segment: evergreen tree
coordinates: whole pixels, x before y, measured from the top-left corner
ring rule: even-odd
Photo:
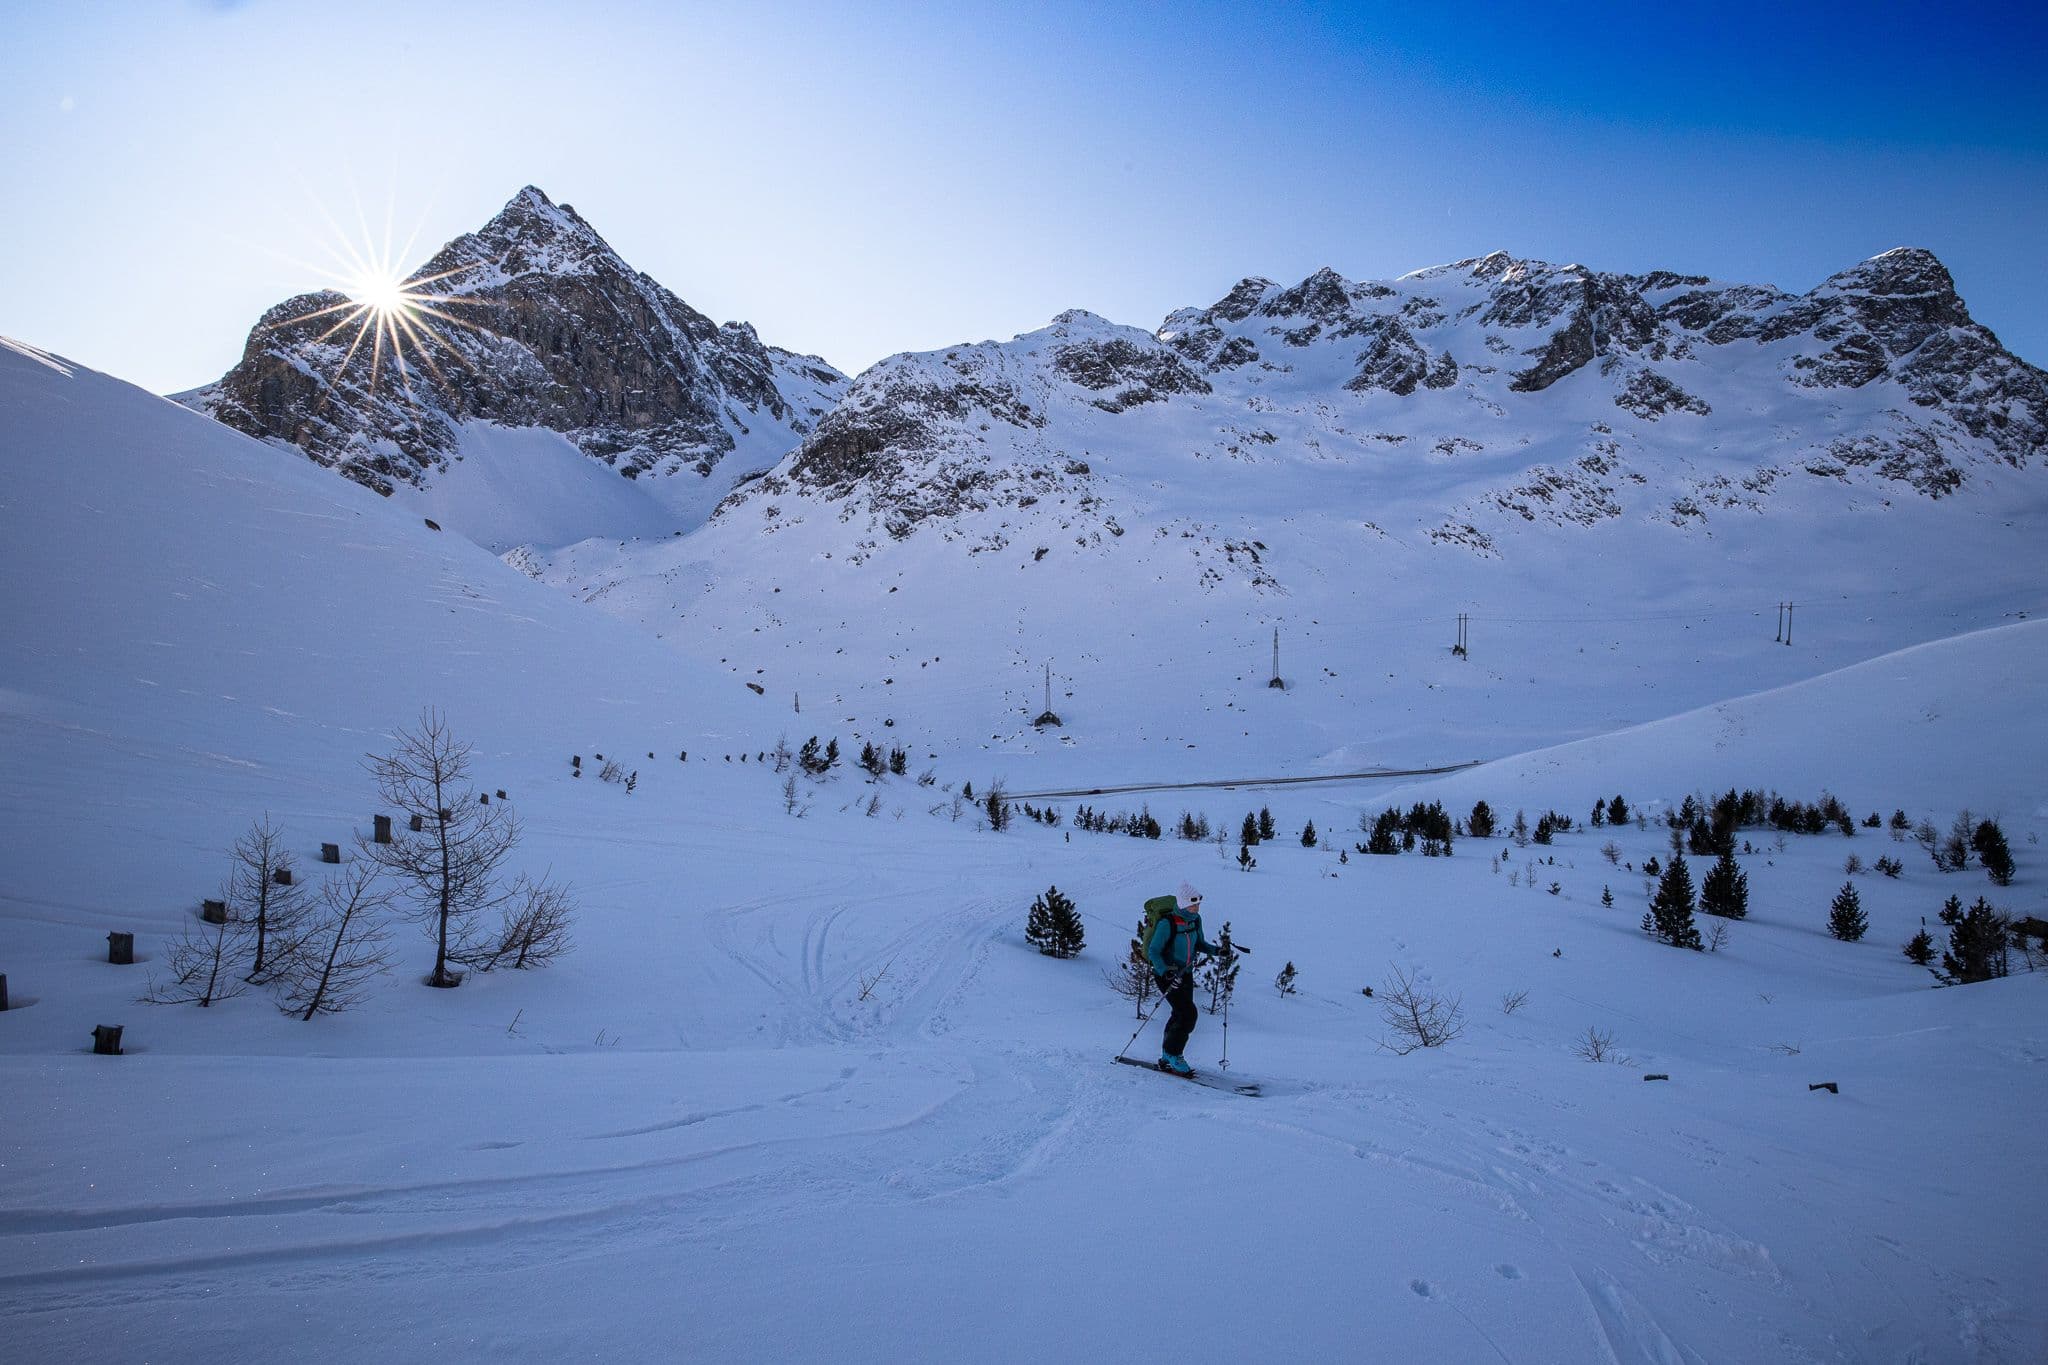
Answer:
[[[1475,838],[1491,838],[1494,833],[1494,815],[1488,803],[1480,799],[1475,804],[1466,822],[1469,835]]]
[[[1916,965],[1927,966],[1932,962],[1935,951],[1934,940],[1923,926],[1904,947],[1904,955]]]
[[[1996,821],[1987,819],[1979,823],[1973,832],[1970,845],[1993,882],[2000,887],[2010,886],[2014,872],[2014,862],[2004,833]]]
[[[1248,813],[1244,819],[1241,829],[1240,838],[1241,845],[1247,847],[1256,846],[1260,840],[1258,817],[1252,813]]]
[[[1084,928],[1073,901],[1052,886],[1032,903],[1029,913],[1026,932],[1026,939],[1043,954],[1063,959],[1075,957],[1084,945]]]
[[[1748,893],[1747,876],[1736,864],[1732,852],[1723,851],[1715,864],[1703,877],[1700,890],[1700,909],[1707,914],[1730,919],[1746,918]]]
[[[1591,823],[1595,828],[1604,826],[1607,822],[1607,808],[1605,798],[1597,800],[1591,814]]]
[[[1251,855],[1249,846],[1241,844],[1237,862],[1241,869],[1247,872],[1256,866],[1256,859]]]
[[[1260,841],[1271,841],[1276,835],[1276,825],[1273,817],[1269,809],[1262,807],[1258,814],[1257,828]]]
[[[825,752],[825,767],[827,770],[838,765],[840,757],[839,746],[835,735],[828,743]]]
[[[1312,820],[1305,825],[1301,835],[1301,843],[1304,848],[1315,848],[1317,841],[1317,835]]]
[[[1860,899],[1853,883],[1846,883],[1832,903],[1828,926],[1831,936],[1846,942],[1860,941],[1868,927],[1867,917],[1860,907]]]
[[[907,751],[899,746],[892,748],[889,754],[889,770],[892,774],[900,776],[907,775]]]
[[[1614,902],[1610,886],[1603,885],[1603,893],[1601,899],[1601,903],[1604,908],[1611,908]]]
[[[1368,841],[1363,847],[1363,852],[1375,855],[1397,855],[1401,850],[1400,827],[1401,823],[1399,813],[1391,808],[1380,814],[1374,821]]]
[[[1694,888],[1689,869],[1682,854],[1676,854],[1663,873],[1649,910],[1644,915],[1641,928],[1659,941],[1672,946],[1701,950],[1704,945],[1694,922]]]
[[[1622,796],[1617,795],[1608,802],[1608,817],[1609,823],[1617,826],[1626,824],[1630,818],[1630,810]]]
[[[797,757],[798,766],[807,774],[814,777],[822,774],[827,766],[822,759],[817,736],[812,736],[800,747]]]
[[[1940,914],[1941,921],[1950,927],[1950,947],[1942,956],[1942,976],[1952,984],[1967,984],[2006,976],[2008,972],[2009,923],[1980,896],[1966,913],[1957,897],[1951,895]]]
[[[1277,976],[1274,983],[1278,993],[1284,997],[1296,993],[1295,983],[1297,974],[1295,965],[1289,960]]]
[[[983,804],[990,829],[994,832],[1003,832],[1009,828],[1012,818],[1012,812],[1000,786],[996,785],[990,788]]]
[[[1518,809],[1514,822],[1511,829],[1513,839],[1518,847],[1526,847],[1529,840],[1529,827],[1524,812]]]
[[[1555,823],[1549,813],[1544,813],[1537,821],[1532,836],[1535,843],[1542,845],[1551,845],[1555,829]]]
[[[1227,1006],[1233,995],[1235,983],[1241,966],[1240,956],[1233,943],[1230,923],[1226,920],[1216,941],[1217,953],[1204,959],[1197,971],[1197,986],[1209,993],[1209,1013],[1213,1014]]]

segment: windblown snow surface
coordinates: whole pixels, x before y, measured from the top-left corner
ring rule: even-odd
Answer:
[[[822,695],[798,715],[365,491],[121,383],[16,344],[0,352],[0,736],[0,960],[14,1007],[0,1016],[0,1340],[17,1360],[421,1359],[1678,1361],[2027,1361],[2048,1354],[2048,1199],[2034,1173],[2048,1102],[2048,985],[2038,975],[1941,990],[1898,947],[1950,892],[2031,914],[2042,906],[2045,626],[2031,621],[1934,641],[1749,695],[1391,791],[1385,783],[1139,793],[1093,804],[1227,822],[1269,804],[1282,833],[1245,873],[1215,846],[1070,832],[1025,821],[998,835],[950,804],[962,781],[1152,780],[1147,749],[1105,737],[1092,764],[922,738],[1003,731],[1000,698],[937,689],[878,736],[914,745],[912,776],[870,783],[846,766],[784,810],[782,778],[751,760],[785,731],[852,734]],[[228,842],[267,811],[310,873],[378,808],[361,760],[427,705],[441,706],[525,823],[518,864],[576,885],[577,950],[546,972],[473,975],[458,991],[427,990],[428,940],[398,925],[395,969],[354,1013],[301,1024],[256,992],[206,1010],[135,1003],[170,938],[221,881]],[[2003,819],[2021,870],[2004,891],[1874,830],[1785,839],[1748,831],[1752,912],[1715,954],[1661,948],[1636,929],[1669,803],[1734,782],[1941,823],[1963,806]],[[1252,953],[1229,1019],[1204,1014],[1189,1056],[1264,1083],[1252,1100],[1108,1064],[1138,1022],[1105,985],[1144,900],[1189,878]],[[1463,839],[1450,859],[1345,857],[1361,812],[1419,799],[1578,815],[1619,790],[1652,819],[1535,844]],[[1468,1029],[1448,1047],[1395,1056],[1372,998],[1396,967],[1463,1001]],[[1043,958],[1022,941],[1026,906],[1053,883],[1080,903],[1090,942],[1073,962]],[[1861,944],[1826,936],[1827,902],[1846,879],[1859,886],[1872,930]],[[1229,707],[1263,715],[1303,699],[1238,666]],[[637,768],[636,790],[571,775],[571,753]],[[1159,719],[1185,745],[1223,723],[1193,708]],[[1899,879],[1843,873],[1848,854],[1902,858]],[[1574,1055],[1589,1027],[1613,1034],[1623,1065]],[[127,1056],[89,1056],[93,1025],[125,1025]],[[138,965],[104,962],[108,931],[136,933]],[[1426,757],[1428,688],[1401,723]],[[1301,988],[1284,999],[1268,983],[1291,960]],[[1434,752],[1472,757],[1447,723]]]

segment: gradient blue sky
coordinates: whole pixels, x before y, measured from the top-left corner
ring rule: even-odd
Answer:
[[[576,207],[630,261],[715,318],[752,320],[765,338],[856,371],[891,352],[1015,334],[1075,305],[1150,328],[1172,307],[1210,302],[1248,273],[1292,281],[1327,263],[1353,278],[1380,278],[1494,249],[1624,271],[1669,268],[1796,289],[1896,244],[1929,246],[1948,263],[1971,310],[2024,358],[2048,365],[2048,22],[2043,6],[1732,4],[1664,14],[1633,5],[702,5],[595,0],[580,4],[138,0],[29,4],[0,0],[0,330],[162,391],[208,382],[231,364],[264,307],[325,281],[309,269],[361,198],[380,237],[387,206],[401,238],[419,228],[409,267],[531,183]]]

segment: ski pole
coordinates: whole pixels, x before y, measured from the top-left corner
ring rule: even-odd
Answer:
[[[1178,983],[1179,975],[1177,972],[1166,988],[1161,990],[1159,999],[1142,1017],[1138,1027],[1116,1055],[1122,1059],[1127,1053],[1129,1048],[1148,1025],[1152,1016],[1165,1001],[1168,992]]]
[[[1231,992],[1227,991],[1223,994],[1222,1050],[1218,1068],[1227,1072],[1228,1066],[1228,1032]]]

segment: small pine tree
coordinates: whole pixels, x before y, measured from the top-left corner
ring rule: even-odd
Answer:
[[[797,756],[797,764],[806,774],[814,777],[822,774],[826,766],[822,759],[817,737],[812,735],[799,749]]]
[[[1301,844],[1305,848],[1314,848],[1317,843],[1317,834],[1311,819],[1305,826],[1300,837]]]
[[[1218,936],[1215,954],[1205,959],[1197,972],[1197,986],[1209,993],[1209,1012],[1213,1014],[1226,1007],[1233,996],[1235,984],[1241,965],[1240,956],[1234,945],[1230,923],[1226,921]]]
[[[1466,822],[1468,834],[1474,838],[1491,838],[1494,832],[1494,815],[1488,803],[1480,799],[1475,804]]]
[[[1029,913],[1026,932],[1026,939],[1044,955],[1067,959],[1076,956],[1084,945],[1085,931],[1073,901],[1052,886],[1032,903]]]
[[[1256,846],[1260,840],[1258,819],[1255,813],[1248,813],[1245,817],[1241,827],[1240,836],[1241,845],[1247,847]]]
[[[1905,946],[1903,950],[1905,956],[1916,965],[1927,966],[1932,962],[1935,954],[1934,940],[1923,926]]]
[[[838,765],[840,757],[840,751],[836,735],[827,744],[824,755],[826,770]]]
[[[1940,914],[1941,921],[1950,927],[1950,947],[1942,956],[1942,978],[1952,984],[1967,984],[2007,976],[2009,969],[2008,948],[2010,935],[2009,924],[2005,916],[1999,914],[1980,896],[1966,913],[1957,897],[1951,895]]]
[[[1603,827],[1607,822],[1607,807],[1606,802],[1604,798],[1597,800],[1592,810],[1590,823],[1595,827]]]
[[[1628,806],[1622,796],[1617,795],[1608,802],[1608,819],[1610,824],[1618,826],[1627,824],[1631,814]]]
[[[1256,866],[1256,859],[1251,855],[1249,846],[1241,844],[1237,862],[1241,869],[1247,872]]]
[[[1276,989],[1281,996],[1285,997],[1296,993],[1296,978],[1297,974],[1295,965],[1289,960],[1276,977],[1274,982]]]
[[[999,784],[990,788],[983,804],[990,830],[994,832],[1002,832],[1008,829],[1013,818],[1011,809]]]
[[[1258,814],[1258,833],[1260,841],[1269,841],[1275,838],[1277,830],[1276,823],[1269,809],[1262,807]]]
[[[2014,862],[2004,833],[1996,821],[1987,819],[1977,825],[1972,834],[1970,847],[1975,852],[1993,883],[2001,887],[2010,886],[2014,873]]]
[[[1672,946],[1701,950],[1704,946],[1694,921],[1695,896],[1691,876],[1683,855],[1673,855],[1671,863],[1664,871],[1651,904],[1642,921],[1643,930],[1659,941]]]
[[[1737,865],[1731,852],[1723,851],[1715,864],[1703,877],[1700,890],[1700,908],[1703,913],[1729,919],[1746,919],[1748,894],[1747,876]]]
[[[1859,941],[1868,929],[1867,917],[1860,907],[1860,899],[1853,883],[1845,883],[1832,902],[1828,925],[1830,934],[1840,940],[1847,942]]]
[[[1610,887],[1603,885],[1603,891],[1601,899],[1601,905],[1605,908],[1611,908],[1614,903],[1612,892]]]
[[[891,749],[889,753],[888,762],[889,771],[894,775],[903,776],[907,775],[907,751],[899,746]]]
[[[1518,847],[1526,847],[1529,841],[1529,826],[1524,812],[1518,809],[1514,822],[1511,828],[1513,840]]]

